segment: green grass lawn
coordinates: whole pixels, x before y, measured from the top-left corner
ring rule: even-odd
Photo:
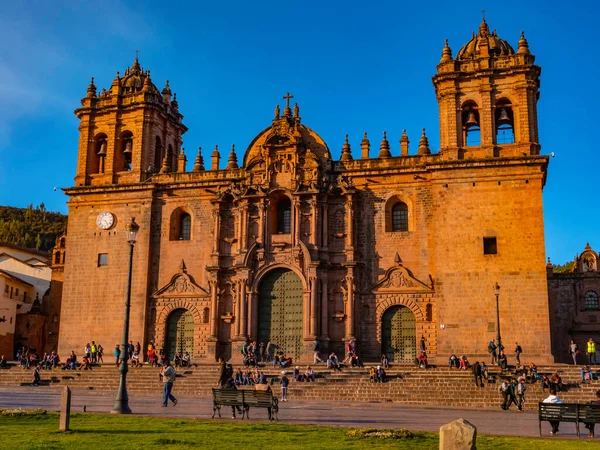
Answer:
[[[347,436],[348,428],[243,422],[168,419],[143,417],[84,414],[72,414],[71,419],[72,432],[58,432],[59,413],[48,414],[16,417],[0,416],[0,449],[54,449],[73,448],[94,449],[184,449],[191,448],[214,449],[241,449],[252,448],[257,450],[270,449],[345,449],[358,448],[381,449],[438,449],[438,435],[434,433],[414,433],[413,439],[385,440],[373,438],[358,438]],[[477,445],[478,450],[553,449],[569,450],[600,448],[600,443],[581,440],[571,440],[478,436]]]

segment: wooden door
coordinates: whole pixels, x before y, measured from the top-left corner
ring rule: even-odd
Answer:
[[[298,359],[302,352],[303,308],[302,302],[303,296],[302,281],[293,271],[279,269],[268,273],[261,282],[259,289],[258,312],[258,327],[257,332],[258,342],[266,343],[270,341],[275,347],[277,351],[283,351],[285,355],[294,359]]]
[[[402,306],[393,306],[384,312],[382,320],[382,352],[387,355],[390,361],[404,363],[414,363],[416,356],[416,323],[414,315],[409,308]]]

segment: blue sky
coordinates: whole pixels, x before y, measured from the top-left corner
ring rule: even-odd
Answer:
[[[67,187],[73,184],[77,152],[78,124],[73,112],[85,94],[90,77],[94,75],[98,89],[108,88],[115,74],[131,64],[139,48],[141,65],[151,70],[154,83],[162,89],[167,78],[178,96],[179,106],[189,130],[184,136],[184,146],[191,160],[201,145],[206,159],[215,144],[227,150],[233,142],[240,154],[257,133],[270,124],[274,106],[288,90],[295,96],[304,123],[319,132],[337,159],[347,132],[356,158],[362,133],[366,130],[375,146],[386,129],[394,154],[399,154],[398,138],[405,127],[414,153],[422,127],[426,128],[432,149],[440,146],[437,106],[431,80],[441,54],[444,38],[448,38],[454,56],[481,22],[481,8],[486,10],[487,23],[516,49],[520,31],[524,30],[537,63],[542,66],[539,118],[542,153],[554,152],[544,196],[546,251],[554,263],[563,263],[582,251],[587,241],[600,250],[598,178],[600,158],[595,141],[598,73],[597,20],[600,7],[590,1],[586,6],[565,2],[478,2],[460,7],[454,2],[343,1],[297,2],[199,1],[186,3],[105,1],[85,2],[51,1],[5,2],[0,22],[0,205],[22,206],[44,202],[49,210],[67,212],[66,196],[52,187]]]

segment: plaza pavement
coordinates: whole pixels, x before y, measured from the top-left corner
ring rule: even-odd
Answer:
[[[480,434],[539,437],[537,412],[532,410],[519,413],[513,407],[508,413],[499,409],[482,408],[427,407],[386,403],[368,403],[296,401],[292,398],[287,402],[280,402],[279,419],[281,423],[353,427],[404,428],[414,431],[428,431],[437,432],[441,426],[458,418],[463,418],[474,424]],[[176,407],[161,408],[162,393],[139,395],[130,395],[129,405],[135,415],[181,418],[212,419],[212,401],[210,396],[177,395],[177,390],[175,385],[174,392],[179,401]],[[60,409],[61,390],[42,387],[1,387],[0,392],[0,409],[7,408],[33,409],[38,408],[55,411]],[[72,412],[82,412],[84,404],[88,413],[109,413],[113,405],[114,392],[72,390]],[[576,438],[575,424],[563,423],[560,427],[560,438]],[[267,421],[267,412],[263,409],[250,409],[251,421]],[[231,409],[223,406],[222,411],[223,422],[231,421]],[[542,428],[544,437],[550,437],[550,428],[548,423],[544,421]],[[587,440],[586,430],[581,423],[581,436]]]

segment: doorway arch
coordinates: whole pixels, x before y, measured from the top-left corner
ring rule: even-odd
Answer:
[[[192,312],[184,308],[175,309],[168,317],[167,321],[165,345],[165,354],[170,360],[174,359],[176,352],[180,352],[182,356],[186,351],[193,355],[194,341],[194,318]]]
[[[303,326],[303,284],[301,279],[294,271],[287,269],[274,269],[266,274],[260,282],[258,292],[258,309],[257,338],[259,343],[271,342],[275,347],[276,351],[281,351],[288,357],[295,359],[301,358],[302,350]]]
[[[394,305],[387,309],[382,316],[382,353],[388,357],[390,362],[403,363],[414,363],[416,356],[416,322],[415,315],[408,307],[400,305]]]

